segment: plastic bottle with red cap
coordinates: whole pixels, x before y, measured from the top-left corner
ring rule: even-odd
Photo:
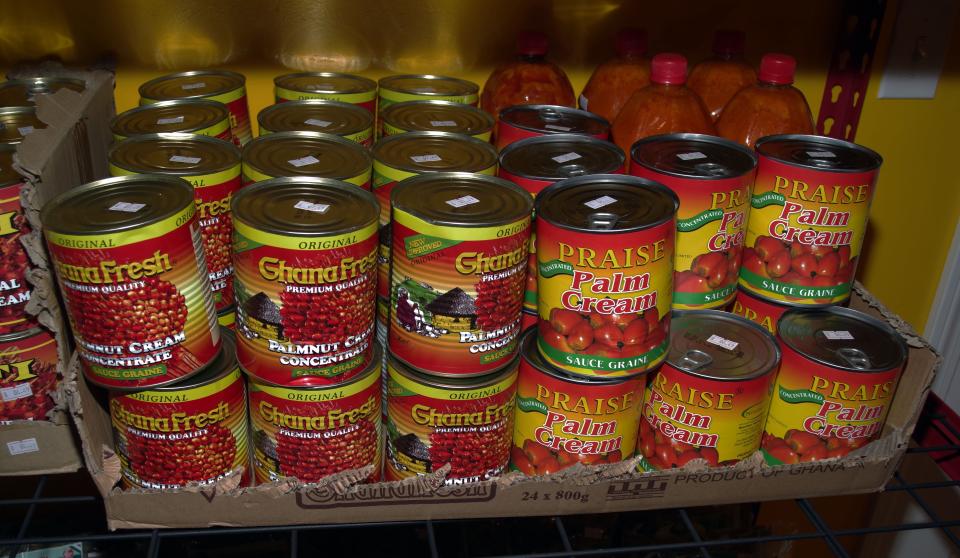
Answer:
[[[717,124],[719,134],[728,139],[752,147],[760,137],[777,134],[814,134],[814,125],[811,111],[803,93],[793,86],[796,69],[796,60],[787,54],[766,54],[762,59],[757,82],[739,92],[726,105]]]
[[[616,36],[615,45],[617,56],[604,62],[596,68],[580,96],[579,103],[581,109],[590,111],[612,122],[633,93],[650,84],[650,62],[647,56],[647,34],[645,30],[633,28],[627,28],[619,31]]]
[[[517,57],[512,61],[501,65],[495,68],[485,83],[480,102],[481,108],[496,118],[502,109],[519,104],[545,104],[575,107],[575,98],[572,86],[567,76],[561,68],[546,59],[549,47],[548,38],[542,32],[524,31],[517,36]]]
[[[624,106],[612,124],[613,141],[629,155],[632,145],[638,140],[653,135],[673,133],[697,133],[715,135],[713,124],[700,98],[685,85],[687,74],[687,60],[679,54],[663,53],[655,56],[651,63],[651,84],[635,92]]]
[[[713,48],[714,57],[697,64],[691,71],[687,85],[700,96],[714,123],[718,120],[725,105],[742,89],[756,83],[757,76],[754,70],[744,59],[745,34],[741,31],[720,30],[715,33]]]

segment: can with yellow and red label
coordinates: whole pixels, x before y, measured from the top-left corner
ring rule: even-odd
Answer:
[[[8,334],[0,335],[0,421],[25,420],[43,420],[54,405],[53,394],[59,382],[58,367],[59,356],[55,338],[48,330],[39,327],[30,330]]]
[[[22,189],[25,183],[24,179],[13,167],[13,158],[17,148],[15,144],[0,144],[0,252],[3,258],[4,277],[0,281],[0,335],[29,330],[39,326],[34,317],[27,314],[25,308],[32,295],[32,286],[27,282],[26,275],[29,268],[29,259],[21,240],[23,235],[29,233],[30,228],[20,202]]]
[[[301,72],[282,75],[274,79],[274,90],[276,103],[292,101],[317,99],[335,101],[357,105],[372,113],[375,108],[377,92],[377,83],[367,78],[350,74],[329,72]]]
[[[768,464],[790,464],[844,456],[880,436],[907,356],[907,347],[902,337],[888,324],[863,313],[840,307],[795,308],[783,314],[778,323],[778,336],[783,356],[764,433],[762,448]]]
[[[296,131],[316,132],[336,135],[357,143],[365,147],[372,145],[374,119],[372,113],[360,106],[336,101],[322,100],[305,100],[274,104],[263,109],[258,113],[259,135],[281,132]]]
[[[526,276],[532,204],[530,196],[514,184],[494,177],[465,173],[432,173],[405,180],[393,190],[391,313],[389,328],[389,346],[396,359],[427,373],[446,376],[476,376],[490,373],[509,363],[516,354]]]
[[[588,136],[602,140],[608,140],[610,132],[610,123],[605,119],[593,113],[568,107],[555,105],[516,105],[502,110],[497,121],[495,147],[500,150],[517,141],[527,138],[555,134],[575,134]]]
[[[632,376],[652,369],[664,360],[668,346],[678,199],[674,193],[661,184],[637,177],[618,175],[595,175],[564,180],[544,189],[536,199],[536,225],[539,329],[538,348],[546,361],[566,372],[594,378]]]
[[[677,218],[677,243],[676,247],[673,308],[683,310],[718,308],[730,303],[735,295],[742,254],[742,250],[757,159],[753,152],[738,144],[721,138],[698,134],[672,134],[649,137],[636,142],[632,147],[630,173],[664,184],[678,195],[680,202]]]
[[[550,474],[578,463],[592,465],[618,462],[633,456],[641,414],[641,405],[646,375],[614,378],[585,378],[564,373],[545,362],[536,345],[537,329],[529,329],[523,335],[521,343],[521,358],[517,392],[517,407],[510,467],[531,476]]]
[[[882,158],[876,152],[852,143],[827,137],[799,135],[779,135],[762,138],[756,145],[759,161],[752,197],[739,283],[743,289],[772,300],[800,305],[817,305],[842,302],[849,298],[862,245]]]
[[[111,122],[111,130],[115,140],[120,141],[134,136],[159,133],[187,133],[214,137],[232,142],[232,134],[230,126],[230,113],[226,106],[220,102],[202,99],[183,99],[177,100],[161,101],[148,105],[133,108],[118,115]]]
[[[780,358],[780,351],[773,336],[754,323],[721,310],[675,311],[671,325],[671,344],[667,359],[657,372],[653,373],[645,394],[637,447],[643,458],[639,464],[639,470],[657,470],[683,466],[694,460],[703,460],[710,466],[727,466],[752,456],[759,448]]]

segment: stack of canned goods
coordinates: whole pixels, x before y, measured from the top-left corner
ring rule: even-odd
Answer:
[[[16,420],[43,420],[54,407],[52,395],[59,383],[57,344],[53,335],[25,310],[33,290],[26,277],[32,265],[21,239],[31,230],[21,204],[21,190],[26,182],[14,168],[14,158],[18,144],[33,132],[47,126],[37,118],[34,104],[37,95],[53,93],[61,89],[83,92],[86,84],[81,80],[56,77],[37,77],[0,82],[0,273],[0,408],[0,422]]]
[[[758,141],[756,153],[716,137],[688,134],[657,136],[637,142],[628,156],[608,140],[609,123],[583,110],[537,105],[505,108],[497,124],[498,149],[489,143],[494,120],[476,108],[477,85],[444,76],[390,76],[377,83],[347,74],[303,73],[276,77],[276,104],[259,112],[261,135],[240,149],[228,143],[249,130],[242,77],[224,72],[189,72],[153,80],[140,89],[147,105],[117,117],[110,179],[74,189],[43,208],[45,228],[86,378],[113,391],[110,404],[126,485],[157,488],[214,482],[232,474],[264,483],[291,476],[308,483],[351,469],[360,483],[442,473],[448,484],[487,480],[512,468],[534,476],[573,466],[612,463],[638,456],[640,470],[730,465],[758,454],[774,465],[843,456],[879,435],[907,352],[889,325],[836,305],[848,299],[880,157],[850,143],[811,136],[775,136]],[[216,325],[217,314],[236,328],[236,340]],[[764,315],[752,300],[775,310]]]

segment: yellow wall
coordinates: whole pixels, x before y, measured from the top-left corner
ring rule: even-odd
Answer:
[[[675,0],[669,3],[625,0],[264,0],[256,2],[229,0],[169,0],[163,3],[150,0],[20,0],[7,3],[0,29],[0,64],[54,54],[70,62],[87,63],[110,51],[118,61],[116,105],[119,111],[136,105],[138,84],[166,72],[213,65],[247,74],[251,114],[272,102],[272,77],[288,71],[324,69],[355,72],[375,78],[392,73],[444,73],[483,83],[493,64],[510,56],[514,32],[527,26],[548,32],[553,39],[552,57],[565,67],[578,91],[586,81],[592,68],[610,53],[611,36],[619,26],[630,25],[648,28],[652,52],[678,50],[694,61],[706,57],[714,28],[742,28],[748,32],[748,58],[756,64],[763,52],[782,51],[797,56],[800,71],[797,83],[817,113],[827,68],[839,24],[841,1],[809,0],[799,11],[794,4],[753,0]],[[925,323],[960,210],[960,183],[952,171],[954,132],[960,123],[960,31],[954,36],[944,77],[935,100],[878,100],[876,93],[895,19],[897,0],[891,0],[881,33],[881,43],[856,140],[880,152],[885,158],[859,278],[889,305],[920,329]]]

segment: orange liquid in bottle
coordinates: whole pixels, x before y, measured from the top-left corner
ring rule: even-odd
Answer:
[[[757,83],[740,91],[725,107],[717,124],[717,130],[721,136],[752,148],[760,137],[778,134],[814,134],[814,126],[811,111],[803,93],[791,85],[794,80],[796,62],[791,56],[780,54],[767,54],[762,59]]]
[[[633,94],[613,123],[612,130],[613,141],[629,155],[632,145],[638,140],[652,135],[687,132],[715,135],[715,128],[698,95],[685,86],[687,64],[685,58],[679,54],[665,53],[654,56],[651,65],[651,85],[641,89]]]
[[[735,31],[718,31],[715,36],[713,50],[715,56],[698,64],[691,70],[687,85],[699,95],[714,123],[718,120],[725,105],[742,89],[755,83],[757,78],[754,69],[743,60],[744,44],[744,33]]]
[[[480,100],[480,107],[496,118],[502,109],[519,104],[545,104],[575,107],[575,99],[572,86],[568,78],[561,68],[547,61],[548,41],[544,34],[532,32],[522,32],[518,38],[517,45],[517,59],[495,68],[486,82]]]
[[[616,35],[616,57],[605,62],[596,68],[579,98],[581,109],[590,111],[612,122],[633,93],[650,84],[650,63],[646,57],[647,47],[647,36],[645,30],[633,29],[623,29]]]

